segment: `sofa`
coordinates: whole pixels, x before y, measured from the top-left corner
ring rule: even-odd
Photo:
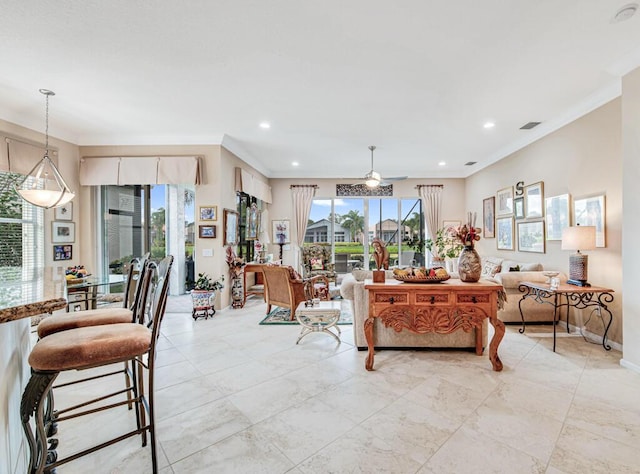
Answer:
[[[519,289],[521,282],[527,281],[537,283],[544,283],[549,279],[544,273],[542,264],[535,262],[522,262],[509,260],[496,257],[482,257],[482,278],[491,279],[503,286],[507,297],[506,301],[502,309],[498,311],[498,316],[505,324],[521,324],[522,320],[519,309],[519,303],[523,294]],[[536,302],[532,299],[527,299],[521,304],[526,323],[537,322],[549,322],[553,320],[553,306]],[[566,283],[567,275],[561,272],[557,275],[561,283]]]
[[[376,318],[374,324],[374,348],[379,349],[397,349],[450,348],[475,350],[475,330],[467,332],[460,330],[450,334],[416,334],[409,331],[397,332],[389,328],[385,328],[380,319]],[[368,292],[364,287],[364,279],[372,279],[372,272],[364,270],[355,270],[345,276],[340,286],[340,291],[342,298],[352,302],[354,343],[359,350],[367,350],[367,344],[364,332],[364,322],[368,315],[369,304],[368,299]],[[487,321],[485,320],[483,332],[483,347],[487,347]],[[393,272],[389,270],[385,275],[387,279],[393,279]]]

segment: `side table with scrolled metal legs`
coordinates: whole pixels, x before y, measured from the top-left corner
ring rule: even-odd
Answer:
[[[569,330],[569,311],[572,307],[579,310],[590,309],[592,314],[597,313],[603,323],[604,331],[602,338],[602,345],[605,350],[611,350],[611,346],[607,342],[607,335],[613,320],[613,316],[607,305],[611,303],[614,298],[613,294],[614,290],[608,288],[592,286],[588,287],[581,287],[564,283],[555,288],[551,288],[548,284],[528,282],[522,282],[519,286],[519,291],[524,293],[518,304],[522,321],[522,326],[519,330],[520,334],[525,332],[525,321],[522,304],[527,298],[541,304],[548,304],[554,307],[553,326],[553,351],[556,351],[556,326],[560,319],[562,307],[566,308],[567,333]],[[609,317],[606,322],[603,312]]]

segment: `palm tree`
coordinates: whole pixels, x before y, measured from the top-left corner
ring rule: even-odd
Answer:
[[[358,233],[364,231],[364,216],[359,214],[358,210],[352,210],[345,214],[340,217],[338,223],[343,227],[349,230],[351,238],[351,241],[356,242]]]

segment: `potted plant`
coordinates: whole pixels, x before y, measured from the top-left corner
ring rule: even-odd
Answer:
[[[224,276],[222,276],[216,280],[213,280],[207,273],[199,273],[193,289],[191,291],[193,306],[192,316],[195,320],[200,316],[208,317],[215,314],[214,304],[216,292],[224,287]]]
[[[452,234],[451,229],[441,229],[443,228],[437,230],[435,239],[429,238],[427,239],[425,244],[427,249],[431,254],[434,260],[438,260],[442,262],[447,258],[452,259],[458,258],[463,248],[462,243]]]

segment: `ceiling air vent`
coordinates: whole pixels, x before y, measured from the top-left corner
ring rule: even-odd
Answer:
[[[529,122],[527,123],[521,127],[519,128],[522,130],[528,130],[532,129],[537,126],[540,125],[541,122]]]
[[[472,166],[476,164],[478,162],[472,161],[468,161],[470,162],[465,163],[465,166]]]

